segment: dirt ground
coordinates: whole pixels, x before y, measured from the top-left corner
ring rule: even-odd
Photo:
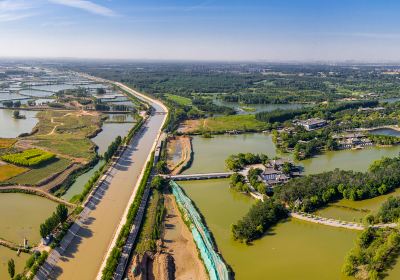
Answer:
[[[175,175],[179,174],[182,170],[183,167],[187,165],[187,164],[191,159],[191,148],[192,150],[191,142],[191,138],[188,136],[181,136],[177,137],[169,138],[167,147],[168,153],[168,159],[167,164],[168,168],[170,171],[171,175]],[[181,150],[181,158],[177,161],[176,162],[173,160],[173,156],[177,149]]]
[[[181,218],[174,198],[172,194],[166,194],[165,197],[166,217],[164,222],[163,243],[163,251],[172,255],[175,265],[175,279],[180,280],[196,280],[209,279],[203,264],[199,258],[196,246],[190,231]]]

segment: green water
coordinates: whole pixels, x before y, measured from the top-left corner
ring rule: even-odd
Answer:
[[[339,219],[349,221],[354,221],[358,222],[366,215],[370,213],[374,214],[377,212],[382,203],[386,201],[389,196],[400,196],[400,188],[393,192],[385,195],[380,196],[370,199],[359,201],[353,201],[344,199],[335,203],[330,204],[330,207],[325,208],[315,213],[324,217]],[[368,211],[358,211],[354,209],[364,210]]]
[[[397,156],[400,152],[400,145],[389,147],[376,147],[376,146],[359,150],[352,150],[330,151],[323,154],[317,156],[313,158],[301,161],[300,164],[304,166],[305,170],[305,174],[314,174],[332,170],[336,168],[347,170],[362,171],[366,171],[372,162],[379,159],[383,157],[392,157]]]
[[[335,228],[294,220],[281,223],[275,227],[264,237],[256,241],[250,246],[242,244],[231,239],[230,226],[247,213],[254,200],[248,197],[230,190],[228,184],[228,180],[212,180],[208,181],[179,182],[187,194],[193,200],[203,216],[216,241],[218,247],[224,258],[234,271],[236,279],[272,279],[298,280],[305,279],[309,280],[318,279],[344,279],[340,272],[344,257],[348,251],[352,248],[357,232],[349,230]]]
[[[250,152],[253,153],[264,153],[271,157],[276,155],[275,147],[269,134],[259,134],[226,135],[217,135],[212,138],[204,138],[200,136],[194,136],[192,141],[194,154],[194,160],[190,169],[184,172],[186,174],[194,173],[213,172],[223,171],[226,170],[225,165],[225,160],[228,156],[233,154]]]
[[[98,151],[97,151],[99,155],[103,155],[111,143],[115,140],[117,136],[125,137],[127,135],[134,125],[133,123],[104,123],[102,127],[102,131],[95,137],[91,139],[98,147]]]
[[[40,240],[39,227],[41,223],[51,215],[51,213],[55,211],[57,205],[58,204],[47,199],[38,196],[19,193],[0,193],[0,238],[20,244],[22,244],[24,237],[28,239],[30,245],[37,244]]]
[[[22,272],[26,262],[30,256],[31,255],[22,253],[18,256],[17,257],[17,252],[4,247],[0,246],[0,279],[10,279],[8,272],[8,264],[7,266],[8,261],[12,258],[14,261],[16,267],[15,268],[16,274],[20,273]]]
[[[67,201],[68,201],[75,195],[82,193],[83,190],[85,185],[94,174],[97,170],[99,170],[101,166],[104,162],[105,161],[101,160],[91,169],[85,173],[79,176],[66,192],[61,198]]]

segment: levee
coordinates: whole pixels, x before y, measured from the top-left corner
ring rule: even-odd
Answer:
[[[177,185],[174,181],[170,181],[170,185],[173,193],[180,208],[181,208],[186,219],[190,220],[191,224],[191,231],[195,242],[200,252],[201,257],[209,274],[211,280],[226,280],[230,279],[230,275],[226,265],[219,254],[216,252],[214,244],[212,239],[210,233],[203,223],[201,218],[199,214],[194,206],[192,202],[184,193],[178,184]]]

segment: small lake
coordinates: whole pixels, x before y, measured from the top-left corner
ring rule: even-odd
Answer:
[[[43,223],[55,210],[57,206],[57,203],[38,196],[19,193],[0,193],[0,238],[20,244],[22,244],[24,237],[28,239],[29,244],[37,244],[40,240],[39,228],[41,223]]]
[[[116,122],[120,123],[129,122],[136,122],[136,120],[134,114],[107,114],[108,120],[107,118],[106,122]]]
[[[36,117],[37,112],[33,111],[20,111],[21,114],[26,116],[26,119],[15,119],[13,116],[13,109],[0,109],[0,138],[14,138],[18,136],[23,133],[28,133],[32,131],[32,130],[38,122],[38,120]]]
[[[369,131],[369,133],[376,135],[380,135],[391,136],[400,137],[400,131],[394,130],[396,129],[384,128],[379,128],[381,129],[377,129]]]
[[[33,87],[30,89],[42,91],[47,91],[54,92],[54,93],[62,90],[73,89],[78,88],[78,86],[76,86],[69,84],[54,84],[52,85],[31,86]]]
[[[187,174],[225,171],[225,161],[227,157],[233,154],[250,152],[251,153],[264,153],[273,158],[276,154],[275,147],[269,134],[256,133],[258,134],[225,135],[216,135],[211,138],[204,138],[200,136],[193,136],[192,143],[194,154],[194,160],[191,168],[183,173]]]
[[[49,97],[53,95],[54,95],[54,93],[49,91],[45,91],[33,89],[25,89],[20,91],[20,94],[25,96],[41,98]]]
[[[29,99],[29,97],[21,95],[22,94],[13,93],[9,93],[1,92],[0,95],[0,102],[5,101],[14,101],[18,100]]]
[[[118,136],[124,137],[128,134],[130,130],[134,125],[133,123],[104,123],[102,127],[102,131],[95,137],[91,139],[98,147],[98,154],[102,156],[109,146],[116,138]]]
[[[10,279],[8,272],[8,260],[13,259],[15,264],[15,268],[16,274],[21,273],[25,266],[25,264],[27,260],[30,256],[29,254],[21,253],[18,257],[16,251],[14,251],[2,246],[0,246],[0,279]]]

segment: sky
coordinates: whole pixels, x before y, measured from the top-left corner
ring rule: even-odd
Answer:
[[[242,61],[341,61],[400,62],[400,1],[394,0],[168,0],[0,0],[0,57],[31,57],[107,59],[194,60]]]

